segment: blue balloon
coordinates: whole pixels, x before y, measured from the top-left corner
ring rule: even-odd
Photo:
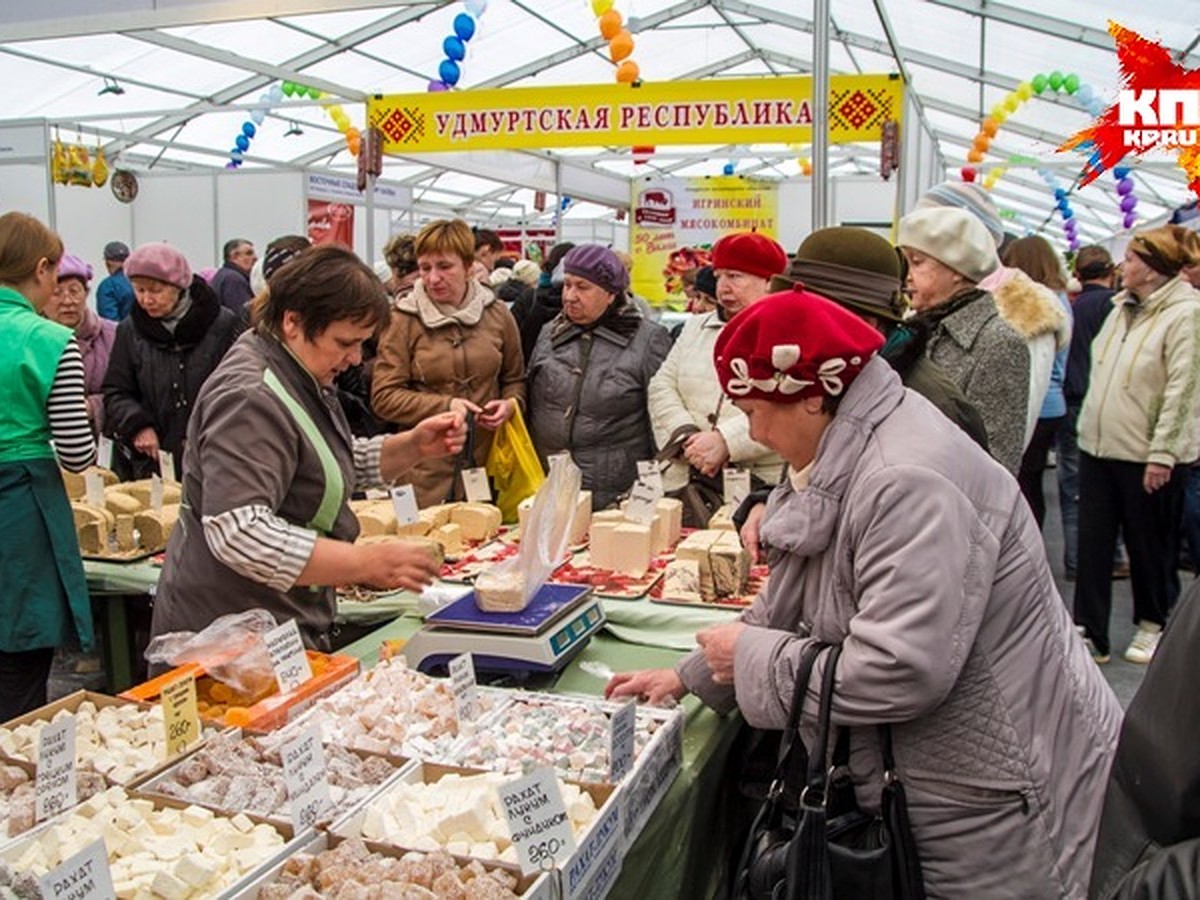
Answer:
[[[730,176],[735,174],[735,164],[730,162],[725,164],[723,168],[723,175]]]
[[[1114,177],[1118,180],[1123,180],[1129,175],[1130,171],[1129,167],[1119,166],[1121,167],[1116,167],[1112,170]]]
[[[459,13],[455,18],[453,22],[453,28],[455,33],[459,39],[465,42],[469,41],[474,35],[476,28],[474,19],[466,13]]]
[[[243,134],[239,134],[235,140],[235,144],[238,150],[244,152],[248,150],[250,145],[250,140]]]
[[[256,128],[253,122],[245,122],[242,126],[242,134],[246,137],[252,139],[256,133]]]
[[[235,148],[230,151],[230,158],[236,163],[241,164],[243,157],[243,153],[241,149],[235,147]]]
[[[439,76],[441,81],[449,86],[454,86],[459,80],[461,76],[461,72],[460,68],[456,62],[450,59],[444,59],[439,66]]]
[[[560,208],[565,211],[571,204],[573,202],[571,196],[563,196],[561,199]]]
[[[457,37],[452,35],[445,38],[443,44],[443,51],[448,58],[454,61],[460,61],[464,59],[466,51],[464,43]]]
[[[1061,188],[1055,188],[1054,195],[1057,200],[1062,201],[1067,195],[1065,190]]]
[[[1065,220],[1070,220],[1073,218],[1074,214],[1073,210],[1068,207],[1062,208],[1062,218]]]

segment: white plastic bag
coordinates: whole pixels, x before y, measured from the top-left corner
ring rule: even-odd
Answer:
[[[498,564],[481,575],[475,582],[476,604],[484,612],[516,612],[524,609],[553,572],[564,560],[571,535],[581,487],[581,472],[565,453],[551,459],[549,474],[538,490],[523,526],[519,554]]]
[[[208,675],[245,695],[256,696],[270,691],[275,682],[275,674],[263,637],[265,633],[275,628],[277,624],[272,614],[260,608],[219,617],[201,632],[174,632],[156,636],[144,652],[148,662],[178,666],[188,663],[198,663]]]

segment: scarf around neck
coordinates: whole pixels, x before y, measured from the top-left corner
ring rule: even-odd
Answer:
[[[428,296],[422,283],[418,281],[411,292],[397,302],[397,308],[416,314],[426,328],[433,329],[456,324],[462,327],[473,327],[479,323],[487,306],[496,300],[494,294],[472,279],[468,281],[467,293],[463,304],[456,309],[436,303]]]

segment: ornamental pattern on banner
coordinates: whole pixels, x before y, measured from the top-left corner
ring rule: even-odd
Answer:
[[[644,84],[638,87],[625,84],[493,89],[376,96],[368,101],[368,120],[385,135],[384,151],[398,153],[590,146],[755,143],[802,143],[811,141],[813,118],[811,76],[793,76],[767,79],[722,79]],[[829,139],[831,143],[878,142],[884,121],[901,119],[902,84],[897,77],[886,75],[831,75]]]

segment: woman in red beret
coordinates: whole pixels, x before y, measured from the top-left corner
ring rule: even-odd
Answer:
[[[858,316],[816,295],[796,290],[768,297],[731,319],[715,345],[715,363],[724,393],[749,417],[751,435],[787,460],[792,475],[772,492],[760,534],[772,570],[767,586],[739,620],[699,632],[697,648],[672,669],[616,675],[607,689],[610,696],[633,695],[655,702],[692,692],[721,713],[737,708],[752,727],[777,731],[786,725],[799,660],[812,642],[842,645],[833,695],[832,722],[849,729],[849,769],[860,807],[876,812],[884,777],[876,725],[891,724],[897,775],[903,783],[929,897],[1085,898],[1104,785],[1120,722],[1120,707],[1076,633],[1055,588],[1037,527],[1014,479],[926,399],[906,388],[879,351],[884,338]],[[825,649],[815,665],[800,726],[810,747]]]

